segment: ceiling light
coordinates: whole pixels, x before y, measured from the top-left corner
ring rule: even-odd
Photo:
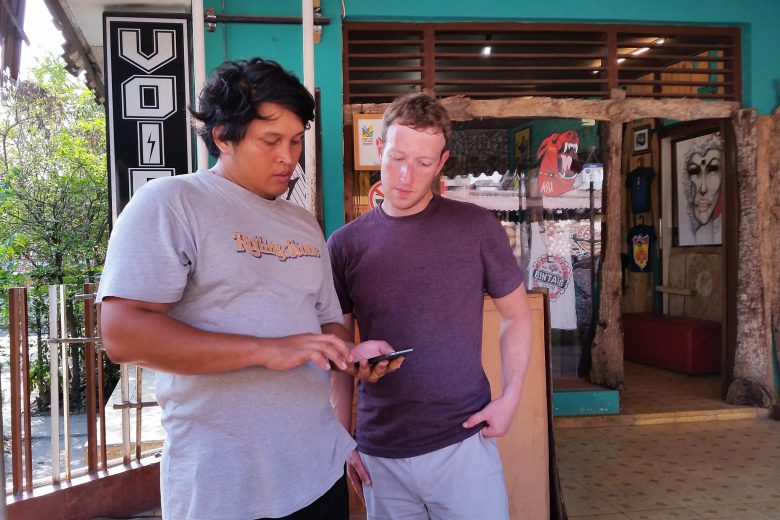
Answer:
[[[482,50],[481,52],[483,56],[487,56],[491,55],[492,49],[490,43],[492,40],[492,34],[487,34],[485,37],[485,45]]]
[[[665,38],[659,37],[654,42],[654,44],[659,45],[661,45],[665,43]]]
[[[618,58],[617,61],[617,63],[622,63],[627,59],[623,58]]]
[[[649,48],[647,47],[642,47],[644,48],[639,48],[633,51],[632,52],[631,54],[635,55],[639,55],[649,50]]]

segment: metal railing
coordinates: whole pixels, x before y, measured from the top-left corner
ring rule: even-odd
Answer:
[[[48,356],[50,368],[51,474],[47,477],[33,479],[30,359],[28,320],[28,288],[9,288],[8,295],[10,348],[9,357],[10,378],[11,482],[6,488],[6,495],[11,492],[16,500],[40,486],[70,482],[75,478],[87,474],[99,474],[114,466],[130,464],[133,458],[138,462],[143,457],[151,455],[159,449],[142,452],[142,408],[158,405],[155,401],[143,401],[141,368],[136,366],[136,399],[131,401],[128,365],[120,365],[120,402],[112,407],[121,411],[122,440],[119,457],[109,459],[107,451],[106,418],[104,387],[104,363],[106,359],[100,341],[99,324],[100,306],[95,304],[96,284],[84,284],[81,293],[71,297],[72,302],[82,302],[83,337],[68,337],[68,323],[66,318],[67,292],[65,284],[48,286]],[[72,444],[69,385],[72,368],[69,362],[72,349],[84,349],[84,367],[86,387],[86,466],[72,470]],[[131,409],[136,409],[135,442],[131,440]],[[7,495],[0,510],[0,520],[7,500]],[[61,410],[63,427],[60,433],[59,421]],[[62,451],[60,445],[61,437],[64,442]],[[64,467],[59,464],[62,456]]]

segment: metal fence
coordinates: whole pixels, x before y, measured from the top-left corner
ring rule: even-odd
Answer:
[[[66,285],[52,285],[48,287],[48,360],[50,367],[50,408],[51,474],[44,478],[33,479],[30,358],[28,316],[28,287],[8,289],[10,351],[9,356],[10,382],[10,484],[6,482],[6,492],[0,513],[0,519],[5,518],[4,511],[10,493],[16,501],[39,486],[68,482],[77,477],[88,474],[98,477],[110,468],[152,455],[157,449],[142,453],[142,408],[158,405],[155,401],[143,401],[141,368],[136,366],[135,382],[136,386],[135,399],[131,400],[129,367],[121,364],[119,384],[121,398],[112,408],[121,410],[122,443],[117,456],[111,456],[107,449],[104,371],[105,354],[101,346],[99,325],[100,319],[100,306],[96,304],[96,284],[85,284],[70,299],[72,304],[81,303],[84,334],[80,337],[69,337],[66,310],[68,292]],[[69,384],[73,367],[70,361],[72,349],[84,349],[84,373],[86,385],[86,466],[73,469]],[[135,409],[135,443],[131,438],[131,409]],[[0,400],[6,398],[0,389]],[[63,428],[60,432],[60,412]]]

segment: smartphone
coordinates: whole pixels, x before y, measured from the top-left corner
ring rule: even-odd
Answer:
[[[414,349],[411,348],[388,353],[372,357],[367,359],[368,365],[374,365],[382,361],[387,360],[391,360],[404,355],[413,351]],[[355,367],[359,367],[361,362],[355,362]]]

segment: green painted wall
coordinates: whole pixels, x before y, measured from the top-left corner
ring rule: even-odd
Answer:
[[[331,2],[322,15],[331,17],[331,23],[323,28],[321,42],[315,45],[315,86],[321,89],[322,175],[323,208],[326,231],[328,235],[344,223],[343,182],[342,76],[341,59],[342,55],[340,2]],[[269,24],[218,24],[215,32],[205,32],[207,74],[226,59],[241,59],[259,56],[276,60],[299,77],[303,78],[302,41],[302,28],[297,25]],[[204,2],[204,10],[212,7],[220,14],[278,16],[301,16],[300,2],[281,1],[277,2],[230,0]]]
[[[620,392],[616,390],[604,389],[592,390],[594,389],[560,389],[553,392],[553,413],[554,417],[583,416],[594,415],[620,414]]]
[[[780,48],[780,11],[776,0],[753,0],[746,2],[731,0],[657,0],[651,3],[620,0],[603,0],[597,3],[563,0],[553,3],[537,0],[512,3],[501,0],[453,0],[443,1],[395,0],[388,2],[361,0],[344,0],[345,19],[349,21],[409,21],[413,22],[488,21],[581,23],[614,23],[708,25],[740,26],[743,32],[743,102],[745,106],[758,108],[760,114],[770,114],[780,103],[780,62],[774,53]],[[315,47],[315,81],[322,94],[322,185],[326,235],[343,224],[343,190],[342,81],[341,0],[321,0],[323,15],[331,18],[331,24],[323,28],[322,42]],[[207,70],[211,69],[225,59],[244,58],[257,55],[275,59],[300,76],[302,72],[302,29],[295,25],[277,25],[219,24],[215,32],[206,34]],[[218,13],[237,14],[300,16],[300,3],[288,1],[271,2],[255,0],[206,0],[203,8],[214,7]]]

